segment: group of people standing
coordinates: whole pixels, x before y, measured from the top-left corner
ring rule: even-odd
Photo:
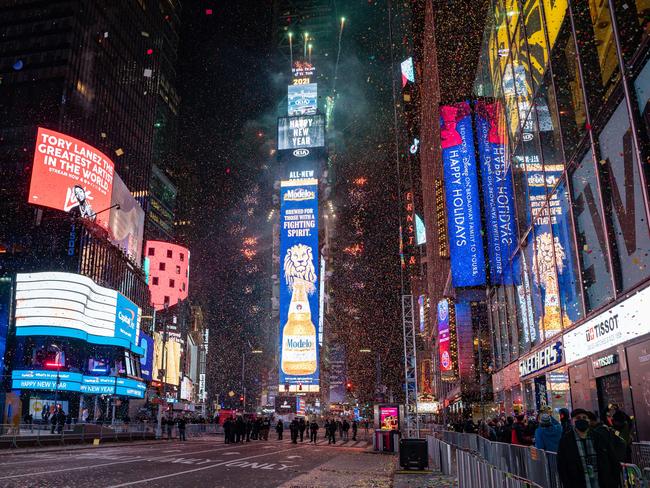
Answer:
[[[224,442],[229,443],[250,442],[250,440],[268,440],[271,423],[269,417],[259,417],[255,419],[245,418],[239,415],[236,419],[231,417],[226,419],[223,424],[224,434]]]
[[[340,440],[347,441],[349,438],[349,431],[352,430],[352,440],[357,441],[358,422],[354,419],[351,424],[347,419],[342,420],[326,419],[324,426],[325,435],[328,440],[328,444],[336,444],[337,432]],[[316,443],[318,439],[318,432],[320,429],[318,422],[314,419],[310,422],[301,417],[293,419],[289,424],[289,427],[292,443],[297,443],[299,438],[302,443],[307,436],[310,443]],[[283,440],[284,424],[282,420],[278,420],[276,427],[276,431],[278,440]]]
[[[632,419],[615,404],[610,404],[602,420],[597,413],[580,408],[570,411],[565,408],[559,409],[559,420],[553,417],[551,407],[544,407],[535,415],[518,415],[514,417],[500,417],[480,422],[477,427],[470,419],[454,425],[455,430],[475,433],[492,441],[532,447],[550,452],[557,453],[557,464],[558,474],[563,486],[571,486],[577,488],[620,488],[621,463],[630,462],[634,428]]]
[[[178,429],[179,441],[186,441],[186,431],[187,419],[182,415],[180,415],[175,418],[171,416],[162,419],[161,423],[166,429],[167,436],[167,440],[172,440],[173,428],[176,425]]]

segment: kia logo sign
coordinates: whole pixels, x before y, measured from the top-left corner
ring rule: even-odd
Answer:
[[[296,157],[304,157],[309,155],[310,153],[311,152],[307,149],[302,148],[300,149],[296,149],[293,151],[293,155]]]

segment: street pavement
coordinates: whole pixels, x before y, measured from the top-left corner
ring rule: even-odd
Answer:
[[[394,463],[394,456],[369,453],[367,441],[338,441],[335,446],[329,446],[322,438],[316,446],[306,443],[293,444],[288,440],[252,441],[248,443],[224,444],[222,436],[204,436],[181,442],[175,440],[150,443],[135,443],[113,444],[109,447],[92,447],[55,451],[24,453],[6,451],[0,454],[0,487],[14,488],[35,487],[44,488],[55,487],[60,488],[88,486],[113,488],[154,486],[159,487],[266,487],[307,488],[335,486],[334,480],[347,479],[346,487],[388,487]],[[315,479],[321,466],[330,466],[319,479]]]

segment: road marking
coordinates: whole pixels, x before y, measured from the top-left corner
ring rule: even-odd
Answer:
[[[292,456],[287,456],[287,459],[294,459],[302,457],[303,456],[298,455],[294,455]]]
[[[0,477],[0,480],[55,473],[101,467],[128,463],[148,461],[166,461],[174,459],[171,455],[166,455],[157,457],[153,456],[147,456],[143,457],[139,456],[111,455],[103,452],[95,451],[79,454],[79,456],[88,459],[100,457],[103,459],[117,459],[116,462],[107,463],[54,470],[50,470],[18,474]],[[185,453],[189,455],[206,452],[213,452],[222,450],[224,449],[207,449],[209,450],[196,451]],[[129,460],[121,460],[127,458]]]
[[[296,447],[287,449],[281,451],[277,451],[273,453],[269,453],[245,457],[239,460],[227,461],[220,462],[216,464],[190,470],[182,471],[175,473],[129,482],[116,485],[112,485],[106,488],[120,488],[158,480],[188,474],[224,465],[232,462],[241,461],[267,456],[278,453],[294,450],[299,448]]]
[[[224,456],[237,455],[241,454],[240,453],[235,451],[231,451],[229,452],[223,453]]]
[[[172,450],[167,450],[161,451],[164,453],[174,453],[181,452],[183,451],[179,449],[176,449]]]

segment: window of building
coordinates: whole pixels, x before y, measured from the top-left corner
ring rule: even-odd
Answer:
[[[643,141],[646,145],[650,140],[650,59],[645,64],[636,78],[634,82],[634,90],[638,112],[640,115],[640,127],[645,129]]]
[[[179,265],[176,265],[176,274],[180,274],[179,275],[181,274],[181,269]]]
[[[183,262],[184,260],[184,253],[180,253],[179,256],[180,261]]]
[[[607,1],[582,0],[573,0],[572,5],[573,16],[579,45],[580,58],[587,97],[591,116],[594,120],[611,93],[619,76],[619,68],[609,7]]]
[[[159,270],[161,271],[165,271],[166,268],[166,264],[164,262],[160,262],[159,265]]]
[[[563,178],[549,199],[552,228],[554,239],[558,241],[556,245],[560,251],[556,253],[556,258],[560,295],[560,302],[563,315],[564,327],[579,320],[583,317],[583,300],[580,286],[576,252],[572,232],[573,224],[571,218],[571,210],[566,183]]]
[[[155,254],[155,248],[151,247],[149,247],[148,250],[148,256],[154,256]]]
[[[527,277],[530,294],[529,312],[532,311],[532,320],[529,324],[531,339],[531,345],[536,346],[545,340],[544,329],[544,304],[541,291],[542,285],[540,278],[539,269],[536,262],[536,235],[533,228],[527,237],[527,241],[522,256],[522,263],[523,267],[522,271]]]
[[[632,130],[625,104],[622,100],[599,135],[600,163],[603,196],[611,223],[610,243],[612,247],[612,257],[618,291],[628,290],[650,275],[650,236],[645,208],[637,155],[634,145]]]
[[[571,176],[571,184],[573,207],[578,247],[578,257],[581,262],[585,307],[589,312],[613,298],[614,294],[608,261],[606,236],[602,218],[600,193],[591,150],[589,150]]]
[[[585,132],[586,114],[582,89],[580,81],[577,58],[577,53],[569,22],[564,22],[555,45],[552,51],[551,56],[555,86],[555,94],[559,111],[565,150],[567,158],[571,158]]]
[[[640,47],[645,45],[649,34],[647,27],[650,15],[650,3],[646,0],[627,0],[613,2],[615,15],[623,58],[627,62],[631,61]]]
[[[173,256],[173,251],[171,250],[167,250],[167,254],[166,252],[167,258],[172,258]]]
[[[159,278],[157,277],[152,277],[152,284],[154,285],[158,285],[159,283]]]
[[[186,284],[184,281],[182,284],[182,291],[185,291],[186,289]]]
[[[164,296],[164,298],[163,303],[167,305],[169,305],[170,301],[170,297],[168,296]]]
[[[175,281],[174,279],[170,279],[169,282],[169,286],[170,288],[174,288],[175,286]]]

